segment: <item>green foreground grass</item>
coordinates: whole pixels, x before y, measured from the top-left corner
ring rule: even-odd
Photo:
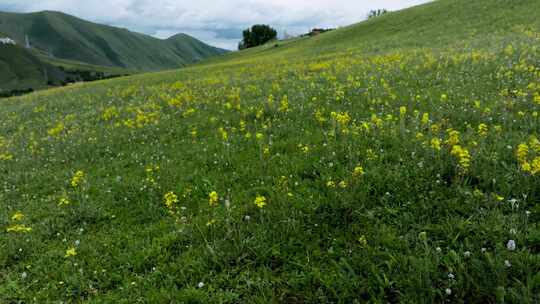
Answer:
[[[540,299],[540,149],[538,112],[540,108],[540,30],[537,1],[516,1],[512,11],[506,1],[486,0],[478,1],[441,1],[396,13],[344,29],[276,47],[268,46],[229,55],[209,63],[176,71],[142,75],[51,90],[3,101],[0,105],[0,201],[5,207],[0,212],[0,302],[184,303],[537,303]],[[389,30],[412,17],[435,16],[442,11],[457,20],[440,29],[436,18],[413,26],[433,29],[411,44],[411,28]],[[492,20],[505,13],[504,28],[491,32]],[[463,36],[460,19],[469,20],[471,14],[477,17]],[[370,28],[386,29],[393,34],[368,34]],[[472,13],[481,6],[482,14]]]

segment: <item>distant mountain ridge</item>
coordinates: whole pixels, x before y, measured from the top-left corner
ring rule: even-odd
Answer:
[[[95,65],[126,68],[146,71],[170,69],[184,66],[207,58],[225,53],[225,50],[210,46],[196,39],[185,34],[179,34],[167,39],[160,39],[116,27],[89,22],[60,12],[50,11],[43,11],[35,13],[10,13],[0,12],[0,32],[13,39],[21,46],[25,46],[27,39],[32,47],[52,57],[77,61]]]

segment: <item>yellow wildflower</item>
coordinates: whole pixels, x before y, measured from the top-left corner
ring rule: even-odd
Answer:
[[[422,118],[421,122],[423,125],[427,125],[429,123],[430,119],[429,117],[429,113],[424,113],[422,116]]]
[[[534,95],[534,101],[535,103],[540,105],[540,93],[536,92]]]
[[[6,230],[8,233],[12,232],[16,233],[20,232],[21,233],[27,233],[32,231],[32,228],[26,226],[21,224],[16,224],[7,228]]]
[[[310,149],[309,150],[309,146],[300,144],[299,143],[298,148],[305,154],[307,154],[308,153]]]
[[[288,112],[289,110],[289,103],[287,95],[284,95],[280,103],[279,111],[282,112]]]
[[[353,171],[353,176],[355,177],[359,177],[365,174],[364,168],[361,166],[356,166]]]
[[[77,255],[77,252],[75,247],[72,247],[67,249],[64,257],[66,258],[73,257]]]
[[[226,130],[222,127],[220,127],[219,130],[219,132],[223,140],[227,140],[228,138],[228,134]]]
[[[406,115],[407,111],[407,108],[405,106],[401,106],[399,110],[400,112],[400,116],[402,116],[402,117]]]
[[[536,157],[532,162],[531,167],[531,174],[536,175],[540,173],[540,157]]]
[[[11,160],[13,159],[13,155],[9,153],[0,153],[0,160],[7,161]]]
[[[527,157],[529,152],[529,147],[527,144],[523,143],[518,145],[517,152],[516,151],[518,161],[521,163],[525,163],[527,161]]]
[[[22,212],[18,211],[11,217],[12,222],[13,221],[21,221],[25,216]]]
[[[439,138],[433,138],[432,140],[431,138],[430,145],[434,150],[439,151],[441,150],[441,142]]]
[[[257,195],[254,201],[254,203],[257,207],[262,208],[267,204],[266,199],[264,196]]]
[[[59,200],[58,205],[59,206],[69,205],[70,203],[69,199],[68,198],[64,196],[63,198],[62,196]]]
[[[466,171],[470,166],[471,158],[469,153],[467,149],[462,147],[459,145],[455,145],[452,147],[451,154],[456,157],[457,157],[459,162],[459,166],[464,170]]]
[[[367,247],[367,240],[365,236],[366,235],[361,235],[363,236],[360,236],[358,240],[361,247]]]
[[[540,142],[537,138],[533,137],[530,140],[530,146],[536,153],[540,153]]]
[[[331,112],[331,117],[335,120],[341,125],[347,125],[351,120],[351,118],[348,112],[338,112],[340,113],[335,112]]]
[[[84,172],[80,170],[74,174],[74,175],[71,180],[71,186],[75,188],[79,186],[80,183],[84,177]]]
[[[214,206],[218,204],[218,201],[219,197],[217,192],[216,191],[212,191],[209,195],[209,204],[210,206]]]
[[[65,126],[62,122],[59,122],[56,126],[52,128],[47,131],[48,135],[52,136],[53,137],[58,137],[63,130],[64,132]]]
[[[478,134],[483,137],[487,136],[488,132],[488,126],[486,124],[482,123],[478,126]]]
[[[459,144],[460,142],[460,132],[451,128],[447,130],[448,135],[448,139],[446,140],[446,144],[448,144],[450,146],[455,146]]]
[[[174,192],[170,191],[164,195],[164,200],[165,204],[168,209],[172,209],[174,206],[174,204],[178,203],[178,197]]]
[[[484,196],[484,194],[481,190],[477,189],[476,188],[473,192],[473,196],[477,198],[480,198]]]
[[[326,122],[327,119],[324,116],[323,112],[321,110],[317,110],[314,115],[315,115],[316,120],[320,123],[322,123]]]

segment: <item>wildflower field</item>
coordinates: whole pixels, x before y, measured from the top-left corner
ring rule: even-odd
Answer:
[[[0,303],[367,303],[539,303],[540,299],[540,2],[531,0],[505,1],[495,0],[441,0],[312,38],[267,45],[180,70],[136,76],[46,91],[0,101]],[[448,14],[445,20],[418,17]],[[400,22],[411,25],[400,31]],[[413,42],[411,32],[420,36]]]

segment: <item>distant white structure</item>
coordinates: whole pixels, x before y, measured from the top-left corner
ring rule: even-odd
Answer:
[[[28,36],[29,35],[25,35],[25,47],[28,49],[32,48],[31,47],[30,42]]]
[[[4,37],[6,38],[0,38],[0,44],[4,44],[8,45],[8,44],[12,45],[16,45],[16,42],[12,39],[8,37]]]

